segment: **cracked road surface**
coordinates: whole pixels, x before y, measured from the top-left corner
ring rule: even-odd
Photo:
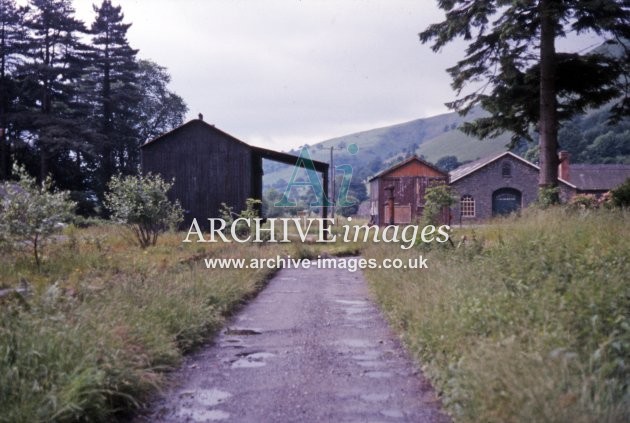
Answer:
[[[157,399],[148,411],[136,417],[134,422],[368,422],[448,422],[431,387],[412,362],[370,298],[365,280],[360,272],[353,273],[342,269],[286,269],[279,271],[264,290],[235,317],[210,345],[187,357],[181,369],[173,374],[173,386]]]

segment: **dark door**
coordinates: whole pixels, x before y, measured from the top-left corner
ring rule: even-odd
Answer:
[[[492,203],[493,215],[506,215],[520,210],[521,206],[521,192],[515,189],[509,188],[503,188],[493,192],[493,201]]]

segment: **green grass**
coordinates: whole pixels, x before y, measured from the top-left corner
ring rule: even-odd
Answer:
[[[395,247],[382,244],[369,246],[363,255],[368,258],[428,256],[429,269],[420,271],[366,271],[371,287],[392,324],[401,334],[441,393],[444,404],[458,422],[608,422],[629,421],[630,293],[630,225],[628,212],[603,212],[587,214],[571,214],[561,209],[543,212],[529,211],[524,218],[497,221],[493,225],[454,234],[456,246],[464,233],[468,239],[460,247],[404,252]]]
[[[272,270],[234,269],[207,270],[202,262],[204,257],[257,258],[289,254],[295,258],[321,254],[340,253],[356,247],[338,244],[301,246],[297,244],[183,244],[184,234],[172,234],[161,237],[157,246],[142,250],[129,244],[117,227],[106,226],[82,230],[70,229],[54,244],[46,246],[42,268],[37,270],[31,257],[18,251],[4,252],[0,258],[0,286],[16,286],[20,280],[27,280],[34,293],[25,301],[18,296],[0,298],[0,422],[36,422],[111,421],[118,412],[127,412],[145,401],[163,384],[165,372],[177,366],[183,354],[210,338],[224,324],[226,317],[261,289]]]
[[[34,292],[25,302],[18,297],[0,298],[0,422],[106,421],[145,402],[164,382],[165,372],[179,365],[182,355],[209,339],[241,304],[260,290],[272,272],[268,270],[238,269],[207,270],[201,260],[206,257],[252,258],[291,254],[292,258],[358,254],[365,246],[364,257],[377,259],[428,256],[429,270],[371,270],[365,272],[382,308],[441,393],[444,404],[458,421],[516,422],[521,421],[610,422],[629,420],[630,411],[628,391],[630,344],[630,229],[628,212],[569,213],[562,210],[526,212],[524,218],[501,220],[490,226],[456,232],[453,239],[458,247],[401,249],[398,245],[326,244],[181,244],[184,234],[162,236],[157,246],[143,251],[125,241],[116,227],[106,226],[82,230],[70,229],[55,243],[46,247],[42,267],[38,271],[31,257],[15,251],[0,255],[0,286],[16,286],[20,280],[28,281]]]
[[[457,156],[460,161],[471,160],[501,151],[506,151],[505,146],[509,140],[507,136],[494,140],[481,141],[467,136],[456,128],[469,119],[473,119],[483,115],[482,109],[473,109],[468,117],[464,118],[453,112],[360,132],[323,141],[312,145],[309,149],[312,159],[329,163],[330,155],[330,147],[335,147],[335,162],[344,163],[348,155],[347,149],[339,149],[339,145],[347,145],[356,144],[360,147],[357,155],[358,162],[368,165],[372,160],[390,158],[399,154],[414,143],[420,145],[417,154],[423,154],[431,161],[435,161],[444,156],[450,155]],[[269,187],[281,179],[290,181],[294,166],[280,166],[275,170],[265,172],[264,184]],[[390,165],[386,159],[382,170]]]
[[[417,150],[417,154],[425,156],[427,160],[434,163],[441,158],[445,156],[456,156],[460,162],[482,158],[508,150],[511,134],[505,134],[496,138],[481,140],[477,138],[469,136],[458,130],[446,132],[423,142]]]

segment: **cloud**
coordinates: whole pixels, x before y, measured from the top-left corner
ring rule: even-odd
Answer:
[[[431,1],[404,0],[372,1],[363,0],[321,1],[270,0],[260,1],[228,0],[199,1],[189,0],[121,0],[127,21],[134,23],[129,32],[129,40],[134,48],[139,48],[142,57],[151,59],[168,68],[172,76],[172,88],[184,97],[190,107],[190,118],[202,111],[208,121],[248,142],[284,149],[382,125],[395,123],[445,111],[443,103],[452,97],[443,59],[418,42],[417,33],[430,23],[439,20],[441,15]],[[94,16],[88,1],[74,1],[78,16],[89,22]]]
[[[128,37],[133,47],[140,49],[140,57],[151,59],[168,68],[172,76],[172,88],[185,99],[190,108],[190,119],[202,111],[206,120],[248,142],[271,148],[286,149],[357,131],[446,112],[444,103],[455,98],[445,70],[463,56],[464,43],[449,45],[438,55],[419,42],[417,34],[431,23],[442,20],[443,15],[433,0],[261,0],[120,0],[127,21],[133,23]],[[78,16],[89,23],[93,18],[92,1],[74,0]]]

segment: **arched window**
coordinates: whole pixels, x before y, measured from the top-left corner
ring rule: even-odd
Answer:
[[[505,178],[511,177],[512,175],[512,167],[510,163],[508,162],[504,162],[502,165],[502,176]]]
[[[460,203],[461,217],[475,217],[475,202],[474,198],[470,195],[465,195],[461,197]]]

